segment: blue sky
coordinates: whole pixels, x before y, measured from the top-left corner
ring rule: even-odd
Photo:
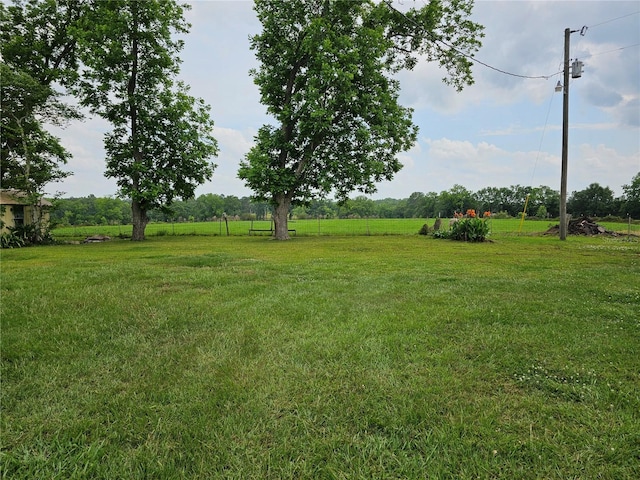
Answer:
[[[399,157],[404,167],[392,181],[380,183],[374,198],[406,198],[413,192],[442,192],[459,183],[473,192],[487,186],[544,185],[560,190],[562,94],[553,92],[563,66],[564,29],[589,27],[584,35],[571,34],[571,57],[584,61],[583,76],[570,82],[568,192],[582,190],[592,183],[610,187],[617,197],[640,169],[640,1],[506,1],[477,1],[472,18],[485,26],[485,39],[475,58],[498,69],[520,75],[552,77],[545,79],[525,79],[503,74],[479,64],[473,64],[475,83],[460,93],[440,82],[444,74],[436,65],[421,61],[413,71],[400,73],[402,104],[414,108],[414,121],[420,128],[418,143]],[[186,18],[193,25],[185,40],[181,78],[191,86],[192,95],[203,98],[210,106],[220,150],[213,179],[197,189],[197,195],[208,193],[243,196],[252,194],[237,177],[237,169],[261,125],[270,122],[248,70],[258,66],[250,47],[248,37],[261,31],[250,0],[201,0],[192,2]],[[66,167],[75,175],[48,187],[48,193],[64,192],[64,196],[115,196],[115,181],[103,177],[105,165],[102,137],[110,126],[100,119],[90,119],[55,132],[74,156]],[[394,0],[394,6],[400,10],[422,5],[422,0]]]

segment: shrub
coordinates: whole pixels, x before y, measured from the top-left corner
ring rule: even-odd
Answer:
[[[4,249],[7,248],[20,248],[26,245],[25,244],[24,240],[13,233],[3,233],[0,237],[0,248]]]
[[[33,224],[25,224],[13,227],[9,227],[9,233],[2,234],[2,237],[0,245],[1,248],[17,248],[34,245],[48,245],[56,243],[47,227],[43,229]]]
[[[452,225],[451,229],[447,238],[455,240],[475,242],[481,242],[485,240],[489,232],[489,227],[486,220],[491,217],[492,213],[488,211],[484,213],[484,219],[478,218],[474,209],[468,209],[466,215],[459,213],[455,213],[455,220]],[[439,238],[444,238],[440,236]]]
[[[627,222],[627,218],[623,218],[618,216],[608,215],[607,216],[598,218],[597,220],[599,221],[606,222],[625,223]]]
[[[538,208],[535,216],[538,218],[546,218],[548,215],[547,209],[545,205],[540,205]]]
[[[479,218],[474,217],[472,218],[466,218],[459,220],[453,224],[450,234],[451,239],[456,240],[474,242],[481,242],[485,240],[489,232],[489,227],[486,221]]]

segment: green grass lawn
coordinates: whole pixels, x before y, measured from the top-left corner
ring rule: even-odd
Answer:
[[[262,237],[155,236],[142,243],[123,241],[1,251],[1,478],[172,479],[326,479],[446,478],[561,479],[640,479],[640,245],[636,239],[528,236],[494,236],[492,242],[469,244],[416,236],[301,236],[285,243]]]
[[[290,220],[289,228],[296,231],[290,235],[301,236],[354,235],[358,236],[371,235],[415,235],[426,222],[432,228],[436,219],[309,219],[307,220]],[[271,229],[271,221],[230,221],[226,225],[223,221],[207,222],[160,223],[152,223],[146,226],[146,236],[200,235],[219,236],[227,236],[227,226],[229,236],[242,236],[249,235],[249,229]],[[508,219],[488,219],[492,235],[541,233],[558,224],[558,220],[524,220],[512,218]],[[100,225],[98,226],[76,226],[55,228],[53,232],[55,238],[62,240],[71,238],[82,239],[89,235],[131,236],[132,225]],[[629,233],[640,237],[640,223],[633,224],[604,222],[600,224],[610,230],[625,234]],[[449,229],[449,219],[443,219],[442,228]],[[269,232],[252,232],[252,235],[269,235]]]

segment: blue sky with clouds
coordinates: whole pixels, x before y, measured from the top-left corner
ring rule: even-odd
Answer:
[[[580,190],[595,182],[611,188],[617,197],[640,169],[640,1],[511,1],[477,1],[472,18],[485,26],[485,38],[476,59],[504,71],[527,76],[552,76],[547,79],[525,79],[503,74],[479,64],[473,64],[475,83],[460,93],[442,83],[443,72],[434,65],[421,61],[413,71],[400,73],[402,103],[415,109],[414,121],[420,128],[418,143],[400,157],[404,167],[392,181],[380,183],[374,198],[406,198],[413,192],[440,192],[459,184],[473,191],[489,186],[544,185],[560,190],[562,94],[553,92],[563,66],[564,29],[589,27],[584,35],[571,34],[571,57],[584,61],[583,76],[570,82],[568,192]],[[258,66],[250,47],[248,37],[261,31],[250,0],[194,0],[186,19],[193,25],[185,40],[181,78],[191,86],[191,93],[209,103],[221,154],[214,161],[218,166],[211,181],[197,188],[197,195],[207,193],[242,196],[252,194],[237,177],[238,164],[252,145],[253,137],[262,124],[270,122],[248,70]],[[66,167],[75,175],[48,188],[48,193],[64,192],[64,196],[115,196],[115,181],[103,177],[105,165],[102,137],[110,126],[100,119],[90,119],[55,132],[74,156]],[[422,5],[422,0],[394,0],[394,6],[400,10]]]

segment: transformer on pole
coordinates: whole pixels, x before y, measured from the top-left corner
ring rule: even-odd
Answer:
[[[566,28],[564,34],[564,79],[563,77],[564,86],[559,82],[555,89],[557,91],[563,91],[563,112],[562,135],[562,154],[561,177],[560,206],[560,240],[565,240],[567,233],[567,214],[566,210],[567,192],[568,151],[568,134],[569,92],[569,77],[570,67],[569,63],[570,39],[570,34],[579,31],[583,36],[587,29],[583,26],[582,30],[573,30]],[[583,62],[576,59],[572,62],[571,74],[572,78],[580,78],[582,75]]]

